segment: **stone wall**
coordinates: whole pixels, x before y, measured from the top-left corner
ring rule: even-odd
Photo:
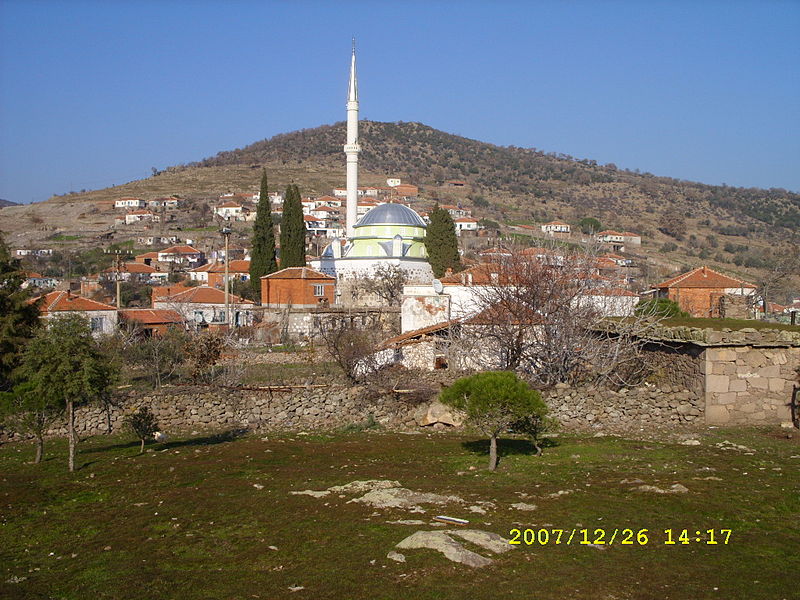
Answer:
[[[703,423],[704,401],[702,394],[683,387],[645,385],[637,388],[627,388],[617,391],[592,387],[571,387],[565,384],[558,384],[555,389],[542,395],[550,410],[550,416],[555,417],[566,428],[578,428],[591,427],[607,429],[625,429],[634,427],[681,426]]]
[[[707,348],[704,353],[706,418],[707,424],[739,424],[784,423],[792,420],[788,405],[791,396],[792,384],[796,377],[796,369],[800,362],[800,347],[765,347],[739,346],[729,347]]]
[[[160,428],[166,432],[188,431],[200,429],[245,428],[254,430],[320,428],[330,429],[341,426],[364,423],[371,415],[377,422],[390,427],[414,426],[415,407],[394,396],[369,397],[365,389],[340,386],[322,388],[312,388],[282,392],[235,390],[210,387],[196,387],[164,388],[161,393],[137,394],[133,393],[120,399],[119,405],[111,410],[112,431],[122,430],[124,416],[142,406],[148,406],[155,415]],[[106,433],[107,427],[107,414],[98,406],[80,407],[76,412],[76,424],[79,435],[84,436]],[[52,429],[51,434],[65,434],[64,426]]]

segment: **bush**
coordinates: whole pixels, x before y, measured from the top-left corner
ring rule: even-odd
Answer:
[[[666,298],[653,298],[647,300],[641,301],[636,307],[634,312],[636,316],[649,316],[661,318],[670,318],[687,317],[690,315],[681,309],[677,302]]]
[[[159,427],[154,416],[147,406],[139,408],[136,412],[129,415],[125,419],[125,424],[128,429],[137,436],[141,443],[140,450],[140,454],[143,453],[146,439],[150,438],[158,431]]]

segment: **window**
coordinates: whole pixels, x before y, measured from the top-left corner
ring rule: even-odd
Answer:
[[[325,294],[324,285],[320,284],[314,284],[314,292],[313,292],[315,297],[323,297]]]
[[[104,319],[103,317],[90,317],[90,328],[92,332],[102,332]]]

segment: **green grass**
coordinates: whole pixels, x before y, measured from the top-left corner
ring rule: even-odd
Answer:
[[[800,552],[799,439],[773,429],[711,430],[702,432],[702,446],[683,446],[672,441],[563,434],[537,458],[524,440],[500,440],[501,460],[497,473],[486,472],[485,442],[469,434],[405,435],[383,432],[293,434],[280,432],[268,436],[200,435],[149,447],[145,455],[137,455],[138,443],[124,437],[96,437],[80,444],[76,474],[67,474],[64,440],[47,442],[44,464],[30,465],[31,444],[7,444],[0,447],[0,598],[126,599],[157,598],[201,599],[298,598],[330,599],[585,598],[623,599],[676,598],[770,599],[795,597]],[[582,545],[524,546],[496,558],[493,565],[478,570],[456,565],[431,550],[404,551],[408,563],[394,563],[385,556],[402,538],[423,527],[388,524],[397,519],[425,519],[438,513],[470,519],[470,526],[508,536],[511,528],[649,528],[650,544],[612,547],[600,550]],[[432,509],[423,515],[393,509],[377,511],[334,495],[323,498],[289,495],[290,490],[322,489],[358,479],[396,479],[413,490],[459,495],[470,503],[483,500],[497,504],[485,515],[473,514],[458,505]],[[733,529],[729,545],[663,545],[664,529]],[[632,491],[625,478],[665,487],[678,482],[689,488],[688,494],[660,495]],[[753,454],[716,447],[724,439],[753,448]],[[537,511],[519,512],[509,506],[521,500],[538,505]],[[557,499],[548,496],[560,490],[573,490]],[[294,584],[306,588],[293,594],[287,589]],[[28,579],[10,584],[11,577]]]
[[[745,328],[750,328],[759,330],[764,329],[773,329],[800,332],[800,326],[754,320],[736,319],[704,318],[698,318],[686,317],[684,318],[672,318],[666,319],[662,322],[664,326],[676,327],[681,326],[685,327],[706,328],[717,330],[726,329],[737,330]]]
[[[78,240],[84,237],[81,235],[72,235],[56,234],[49,239],[55,241],[73,241]]]
[[[182,231],[195,231],[204,232],[217,231],[219,228],[216,226],[208,226],[206,227],[200,227],[182,228]]]

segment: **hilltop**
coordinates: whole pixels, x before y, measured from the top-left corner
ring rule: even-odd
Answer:
[[[424,124],[361,121],[360,184],[384,186],[387,175],[421,186],[421,205],[436,199],[472,207],[475,216],[509,226],[539,224],[556,218],[576,225],[584,217],[598,218],[604,228],[635,231],[643,236],[642,250],[667,269],[683,268],[704,262],[750,279],[776,259],[773,248],[796,239],[800,221],[800,194],[784,190],[714,186],[626,170],[613,165],[530,148],[498,146],[439,131]],[[0,212],[0,229],[12,235],[11,243],[70,234],[103,233],[113,221],[113,199],[130,195],[145,198],[177,194],[198,222],[208,218],[209,208],[221,193],[257,191],[261,167],[269,172],[271,189],[282,190],[288,183],[297,183],[305,196],[323,195],[344,184],[344,122],[279,135],[190,164],[172,166],[148,178],[101,190],[57,196],[43,203],[9,207]],[[447,180],[462,180],[464,187],[449,187]]]

